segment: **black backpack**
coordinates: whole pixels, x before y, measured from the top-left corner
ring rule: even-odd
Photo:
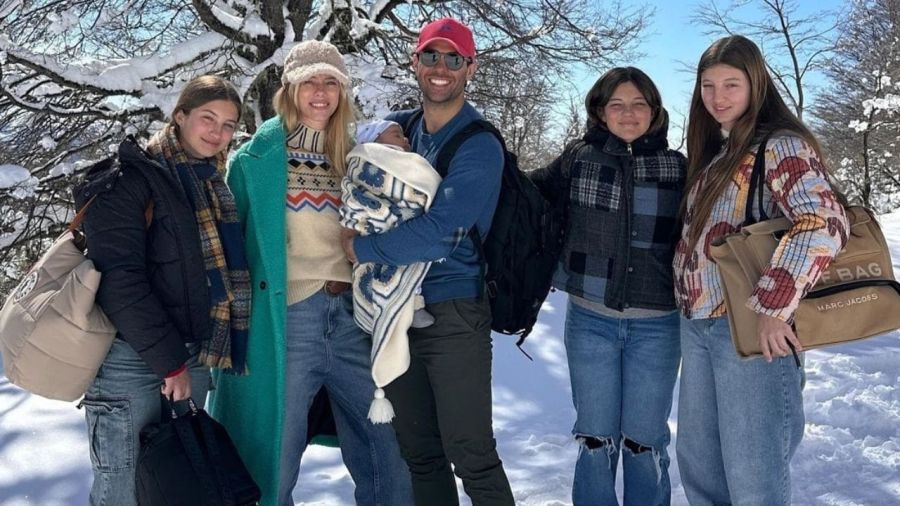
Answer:
[[[136,497],[139,506],[247,506],[256,505],[261,498],[261,491],[243,463],[225,428],[205,411],[189,400],[190,410],[179,415],[174,403],[161,396],[161,415],[159,423],[152,423],[141,429],[136,474]]]
[[[484,276],[492,313],[492,330],[505,334],[520,336],[516,344],[520,346],[533,328],[542,304],[551,289],[551,282],[562,247],[564,226],[562,209],[552,206],[541,194],[537,188],[519,169],[516,155],[508,151],[501,133],[490,123],[484,120],[477,120],[468,125],[448,140],[438,154],[435,169],[442,177],[446,177],[452,159],[460,145],[474,135],[484,132],[491,132],[501,144],[504,152],[504,165],[499,199],[488,236],[482,241],[475,226],[468,232],[486,266]],[[404,129],[408,136],[411,128],[422,115],[422,110],[418,109],[407,119]]]

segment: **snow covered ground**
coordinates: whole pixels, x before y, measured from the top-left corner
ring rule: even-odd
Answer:
[[[807,354],[807,383],[805,393],[806,435],[793,462],[795,505],[878,506],[900,504],[900,342],[900,331],[880,338]],[[569,434],[574,419],[562,335],[566,299],[559,293],[551,295],[539,324],[525,346],[535,361],[527,361],[507,336],[495,335],[494,398],[494,419],[499,448],[519,506],[559,506],[571,504],[570,489],[577,448]],[[17,389],[0,376],[0,506],[84,506],[91,481],[83,415],[70,404],[44,400]],[[294,495],[297,504],[328,506],[353,504],[351,479],[341,463],[339,450],[313,447],[305,455],[299,484]],[[891,244],[896,269],[900,275],[900,212],[882,217],[885,234]],[[673,505],[686,504],[674,456],[674,440],[668,452],[674,457],[670,471],[673,487]],[[673,413],[670,424],[677,439],[677,422]]]

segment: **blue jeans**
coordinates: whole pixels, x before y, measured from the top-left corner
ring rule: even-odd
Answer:
[[[688,501],[693,505],[752,505],[769,506],[790,504],[791,496],[789,464],[803,436],[804,419],[801,389],[803,371],[795,365],[793,357],[776,358],[769,364],[761,358],[741,359],[734,350],[726,317],[692,320],[682,319],[682,344],[683,360],[679,402],[677,452],[680,474]]]
[[[356,485],[355,496],[357,505],[404,506],[412,504],[411,482],[407,466],[401,456],[394,432],[390,424],[373,424],[367,417],[370,404],[374,398],[375,385],[371,375],[371,338],[355,325],[352,314],[352,292],[348,291],[333,297],[321,290],[309,298],[289,306],[287,311],[284,433],[282,439],[278,503],[284,506],[293,505],[292,492],[297,482],[301,457],[307,447],[307,415],[316,394],[324,384],[330,398],[343,459]]]
[[[667,450],[671,435],[667,424],[680,357],[679,332],[679,317],[677,313],[651,318],[617,319],[596,313],[569,301],[565,327],[565,341],[574,403],[577,415],[573,433],[581,444],[575,470],[573,489],[573,502],[576,506],[617,504],[615,485],[619,454],[623,453],[624,504],[645,506],[668,505],[670,501],[669,458]]]
[[[128,343],[117,337],[80,405],[84,407],[87,424],[91,461],[94,478],[90,494],[90,505],[130,506],[136,505],[135,486],[140,430],[149,424],[160,422],[161,388],[162,381],[147,365]],[[192,397],[200,407],[204,405],[211,382],[209,368],[198,363],[199,345],[192,344],[187,346],[191,356],[188,362],[191,383]]]

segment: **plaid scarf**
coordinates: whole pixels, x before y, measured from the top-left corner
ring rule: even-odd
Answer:
[[[223,369],[228,373],[245,374],[251,295],[249,270],[245,254],[242,233],[234,199],[224,180],[226,163],[224,152],[209,161],[195,161],[188,158],[178,139],[175,126],[168,125],[150,139],[147,149],[156,160],[176,172],[195,213],[198,226],[209,288],[210,300],[211,337],[202,343],[200,361],[210,367]]]

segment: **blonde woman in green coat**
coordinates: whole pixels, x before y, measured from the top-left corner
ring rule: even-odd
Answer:
[[[293,48],[285,61],[281,88],[275,95],[274,106],[278,116],[262,124],[252,139],[236,152],[227,175],[243,223],[253,291],[248,356],[249,377],[220,375],[210,403],[211,413],[225,424],[263,493],[262,505],[293,506],[292,492],[296,484],[301,457],[307,445],[309,411],[316,393],[324,386],[329,395],[343,458],[356,485],[356,504],[395,506],[413,504],[408,469],[401,457],[391,425],[370,423],[366,416],[376,388],[370,374],[371,338],[355,325],[352,314],[351,265],[340,246],[340,181],[345,172],[345,157],[351,146],[349,126],[354,116],[346,88],[350,81],[343,61],[336,47],[321,41],[304,41]]]

